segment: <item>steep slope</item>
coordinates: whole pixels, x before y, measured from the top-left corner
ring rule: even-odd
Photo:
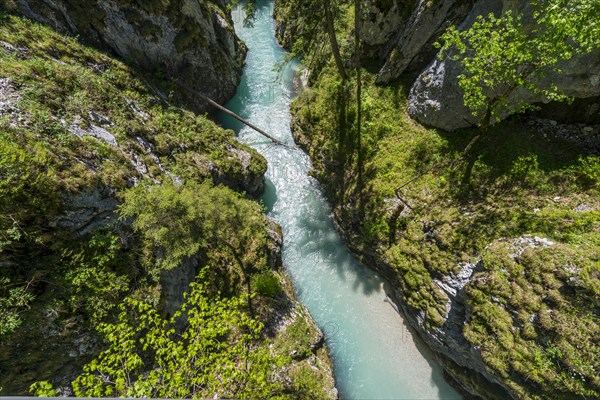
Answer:
[[[0,13],[0,266],[0,391],[4,394],[28,394],[31,383],[48,380],[37,389],[56,386],[62,394],[74,393],[69,383],[81,374],[83,365],[96,358],[101,350],[115,351],[102,325],[107,322],[112,335],[126,334],[140,324],[126,328],[117,321],[119,305],[145,304],[147,314],[136,315],[136,307],[124,311],[141,319],[160,314],[158,322],[176,315],[182,304],[189,303],[190,282],[202,283],[208,304],[238,304],[234,310],[245,321],[255,321],[253,337],[237,337],[235,328],[217,338],[220,348],[233,348],[242,339],[249,351],[274,362],[265,370],[251,373],[249,383],[264,379],[264,386],[239,383],[230,385],[198,384],[197,396],[259,397],[266,386],[276,395],[334,397],[333,380],[322,336],[303,307],[294,298],[291,286],[280,268],[280,228],[267,220],[260,205],[242,194],[256,196],[262,192],[266,162],[257,152],[237,142],[233,133],[222,129],[202,115],[177,107],[156,88],[156,78],[48,27],[17,16]],[[138,341],[144,363],[129,371],[143,380],[155,366],[152,352],[144,353]],[[193,333],[182,319],[175,319],[170,337],[187,341]],[[228,361],[244,372],[243,356],[220,360],[216,351],[212,368]],[[74,394],[89,396],[96,392],[79,387]],[[101,393],[119,395],[118,388],[107,386]],[[253,297],[241,305],[235,302],[247,295]],[[215,375],[215,379],[228,379],[225,373]]]
[[[598,363],[597,325],[599,297],[598,289],[600,249],[599,157],[562,138],[545,138],[539,124],[514,123],[499,127],[479,145],[471,162],[457,162],[453,168],[439,169],[458,158],[474,132],[463,131],[458,137],[423,128],[405,115],[406,99],[401,86],[379,88],[373,85],[374,76],[365,76],[362,144],[356,143],[354,84],[342,84],[328,68],[316,83],[296,101],[293,129],[297,140],[309,153],[316,168],[314,175],[323,184],[334,207],[334,217],[352,249],[389,279],[395,289],[393,296],[427,343],[440,354],[443,365],[467,390],[486,398],[507,398],[505,393],[487,382],[499,383],[513,398],[564,398],[595,397],[600,389],[595,367]]]
[[[196,94],[201,93],[218,102],[225,102],[234,94],[241,75],[245,57],[245,46],[235,35],[230,12],[224,0],[183,0],[163,1],[97,0],[91,1],[69,0],[45,0],[39,1],[15,0],[12,7],[25,15],[70,34],[79,36],[88,42],[111,51],[128,62],[163,78],[171,79],[176,85],[172,90],[174,96],[198,111],[209,111],[207,104],[203,103]]]
[[[600,353],[598,338],[600,259],[600,175],[598,126],[583,123],[567,125],[530,116],[506,122],[487,134],[465,160],[460,156],[477,131],[462,130],[452,133],[422,127],[406,113],[413,80],[407,74],[383,87],[376,84],[381,77],[370,63],[362,72],[362,125],[357,133],[356,73],[346,82],[341,80],[331,59],[319,65],[316,53],[305,52],[310,63],[312,83],[294,104],[292,126],[297,141],[309,152],[315,167],[314,175],[322,183],[333,206],[336,221],[354,251],[391,281],[397,301],[425,341],[438,353],[441,364],[467,391],[485,398],[567,399],[599,397],[600,387],[597,371]],[[348,67],[352,65],[353,44],[345,41],[352,31],[351,6],[340,13],[337,29]],[[280,6],[278,18],[288,23],[280,34],[296,45],[304,39],[285,32],[303,33],[293,26],[295,8]],[[424,11],[438,12],[445,2],[419,2]],[[435,50],[422,43],[421,50],[433,57]],[[392,2],[368,2],[372,5],[389,6]],[[464,19],[471,8],[461,10]],[[443,84],[456,85],[451,79]]]

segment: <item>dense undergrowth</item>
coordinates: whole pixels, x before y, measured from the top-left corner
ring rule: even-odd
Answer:
[[[278,267],[278,229],[268,221],[260,205],[240,193],[257,194],[267,163],[257,152],[238,143],[233,133],[170,102],[171,83],[165,82],[157,88],[148,83],[158,81],[97,50],[36,23],[14,15],[0,14],[0,89],[5,100],[0,107],[0,266],[0,386],[5,394],[25,394],[34,381],[36,393],[57,394],[52,385],[63,387],[73,380],[76,395],[182,397],[192,396],[328,398],[332,385],[326,350],[315,345],[320,335],[309,316],[294,299],[291,285]],[[186,267],[195,283],[185,299],[165,299],[169,273],[179,276]],[[293,330],[296,324],[305,324],[300,335]]]
[[[316,81],[293,105],[295,137],[309,152],[315,164],[315,176],[324,184],[338,221],[353,248],[363,256],[387,266],[406,303],[418,316],[427,330],[443,332],[449,317],[447,308],[448,296],[440,285],[446,277],[456,276],[466,265],[476,266],[471,281],[465,288],[467,311],[463,334],[473,348],[480,352],[486,367],[520,398],[594,398],[600,394],[600,382],[597,369],[600,364],[600,345],[598,341],[600,292],[600,160],[570,143],[542,137],[521,120],[513,119],[490,130],[466,159],[461,159],[463,150],[477,132],[467,130],[449,133],[424,128],[411,120],[406,113],[406,90],[401,81],[386,87],[374,86],[374,75],[363,70],[362,117],[361,136],[356,135],[356,78],[344,83],[331,65],[318,72]]]

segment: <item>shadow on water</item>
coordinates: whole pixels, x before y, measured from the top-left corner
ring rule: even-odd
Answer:
[[[324,264],[327,268],[334,269],[341,282],[349,282],[355,292],[361,292],[367,296],[381,291],[381,280],[370,270],[366,269],[358,263],[347,249],[344,242],[337,233],[333,223],[328,209],[322,207],[317,194],[312,191],[307,192],[303,204],[307,205],[306,210],[302,218],[298,220],[298,227],[301,233],[292,244],[292,251],[293,257],[288,261],[292,262],[309,260],[316,264]]]
[[[261,200],[267,212],[268,213],[272,212],[274,206],[278,199],[277,195],[276,188],[272,181],[265,177],[265,189],[263,195],[261,196]]]

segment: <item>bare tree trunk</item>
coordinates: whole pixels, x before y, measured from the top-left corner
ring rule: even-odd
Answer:
[[[231,111],[217,103],[211,99],[201,94],[197,94],[202,98],[208,103],[214,107],[229,115],[238,120],[252,129],[271,140],[274,143],[278,145],[285,145],[284,143],[270,135],[263,130],[257,127],[248,121]]]
[[[355,56],[357,72],[357,90],[356,94],[357,98],[357,138],[359,146],[359,150],[360,152],[361,129],[361,120],[362,116],[361,112],[362,104],[361,100],[362,90],[361,58],[360,55],[360,23],[361,15],[360,0],[355,0]]]
[[[323,0],[323,4],[325,15],[325,27],[329,37],[336,65],[340,75],[343,80],[347,80],[347,74],[340,53],[340,51],[335,31],[334,20],[331,10],[331,4],[330,0]]]

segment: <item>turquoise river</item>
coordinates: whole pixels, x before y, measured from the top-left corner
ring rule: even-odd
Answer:
[[[278,44],[274,36],[275,24],[272,18],[273,1],[258,1],[256,7],[256,19],[253,27],[244,27],[241,9],[234,10],[236,32],[246,43],[249,49],[245,71],[236,95],[226,106],[290,146],[286,147],[273,145],[264,137],[228,117],[222,117],[222,124],[238,132],[239,140],[255,148],[268,160],[267,187],[263,200],[271,217],[281,225],[284,233],[284,265],[294,284],[298,297],[307,307],[326,337],[334,367],[337,388],[342,399],[461,399],[460,395],[443,379],[441,367],[436,364],[434,356],[411,330],[403,318],[386,299],[383,280],[369,268],[360,264],[348,251],[333,224],[330,208],[320,190],[319,184],[307,173],[311,170],[310,160],[304,152],[294,145],[290,130],[290,103],[294,95],[294,78],[300,66],[294,62],[288,63],[283,70],[276,71],[287,53]]]

